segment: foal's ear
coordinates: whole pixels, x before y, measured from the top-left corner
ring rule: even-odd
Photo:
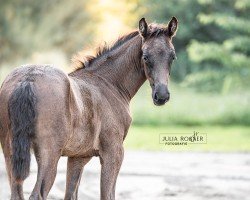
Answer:
[[[142,18],[139,22],[139,32],[141,36],[145,38],[147,36],[148,30],[148,26],[146,21],[145,18]]]
[[[178,21],[176,17],[172,17],[172,18],[168,24],[168,26],[166,30],[166,34],[171,38],[174,36],[175,36],[178,26]]]

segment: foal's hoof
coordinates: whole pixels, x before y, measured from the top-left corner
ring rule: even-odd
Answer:
[[[11,197],[11,199],[9,200],[24,200],[24,198],[22,197]]]
[[[42,200],[43,199],[40,194],[35,194],[37,195],[31,195],[29,198],[29,200]]]

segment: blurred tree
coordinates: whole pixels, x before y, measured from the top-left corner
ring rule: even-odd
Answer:
[[[205,27],[209,27],[211,33],[213,32],[207,40],[194,39],[188,49],[190,59],[201,66],[202,66],[202,74],[201,72],[188,76],[186,83],[189,85],[206,85],[208,90],[218,90],[226,94],[229,90],[238,88],[248,86],[250,82],[250,65],[249,67],[250,59],[250,24],[249,20],[250,6],[250,2],[246,0],[235,0],[231,1],[223,0],[198,0],[198,3],[202,6],[208,8],[203,12],[199,13],[197,17],[200,23]]]
[[[33,52],[47,50],[53,48],[60,48],[69,55],[81,47],[92,39],[93,26],[94,20],[90,20],[90,15],[86,8],[87,1],[71,0],[73,1],[61,0],[42,1],[24,0],[19,1],[11,0],[8,1],[1,1],[0,6],[0,63],[6,62],[10,62],[16,59],[29,57]]]
[[[92,17],[97,22],[95,25],[95,38],[98,42],[109,41],[107,42],[113,41],[123,34],[131,30],[132,28],[137,27],[140,15],[144,12],[144,8],[139,5],[140,0],[118,0],[120,1],[114,0],[92,0],[88,7]]]
[[[141,12],[142,8],[138,6],[139,0],[120,1],[110,0],[74,0],[70,1],[64,0],[37,1],[29,0],[9,0],[0,2],[0,67],[4,62],[10,65],[12,61],[31,57],[34,52],[44,52],[55,49],[59,49],[65,53],[68,58],[87,44],[89,45],[94,39],[99,43],[104,40],[113,40],[117,37],[132,28],[136,23]]]

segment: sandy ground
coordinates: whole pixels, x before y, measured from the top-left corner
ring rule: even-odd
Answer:
[[[191,200],[250,200],[250,153],[232,153],[228,154],[216,153],[178,153],[156,152],[134,151],[126,151],[123,165],[117,183],[116,195],[118,200]],[[93,158],[87,166],[84,172],[79,190],[79,199],[90,200],[94,200],[99,199],[100,169],[99,159]],[[64,196],[66,175],[66,158],[61,158],[58,167],[58,171],[56,179],[48,199],[63,199]],[[0,154],[0,200],[4,200],[9,199],[10,194],[3,156],[4,155]],[[24,189],[26,200],[32,190],[35,183],[37,167],[33,156],[30,176],[25,182]]]

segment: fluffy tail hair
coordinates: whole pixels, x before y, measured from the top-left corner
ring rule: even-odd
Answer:
[[[36,100],[34,90],[34,83],[29,81],[21,82],[19,86],[17,86],[10,97],[8,107],[11,124],[12,138],[12,174],[15,180],[23,180],[29,175],[30,167],[30,154],[31,138],[34,137],[35,133],[36,106]]]

